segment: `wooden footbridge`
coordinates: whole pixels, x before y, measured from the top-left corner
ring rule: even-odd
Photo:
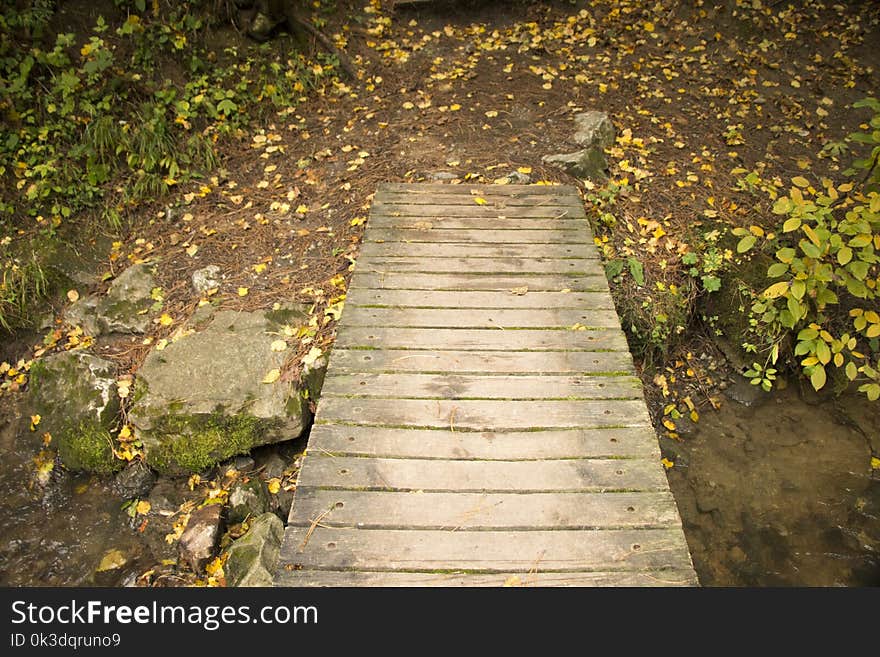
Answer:
[[[661,464],[657,441],[579,195],[568,186],[494,186],[385,184],[378,190],[342,317],[285,534],[276,581],[278,586],[573,585],[689,585],[697,583],[678,514]]]

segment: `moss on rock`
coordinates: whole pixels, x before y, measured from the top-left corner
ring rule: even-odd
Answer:
[[[183,472],[194,473],[203,471],[230,457],[247,452],[255,445],[260,444],[262,434],[272,429],[275,423],[243,414],[226,417],[219,411],[211,415],[168,415],[158,420],[152,432],[158,442],[148,451],[148,461],[161,472],[171,474]]]
[[[42,416],[41,429],[50,433],[63,463],[67,469],[105,474],[118,470],[123,464],[114,457],[110,431],[117,420],[119,411],[119,399],[116,393],[115,368],[113,363],[84,352],[61,352],[47,357],[35,363],[30,370],[30,395],[34,410]]]
[[[110,474],[119,470],[122,466],[122,461],[116,458],[113,452],[111,433],[97,423],[84,422],[75,427],[69,427],[64,431],[63,438],[58,440],[58,451],[62,461],[67,468],[100,474]]]

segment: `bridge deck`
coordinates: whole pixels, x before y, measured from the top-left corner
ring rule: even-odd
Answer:
[[[385,184],[378,191],[340,325],[284,539],[276,584],[284,586],[361,585],[688,585],[697,583],[676,508],[661,463],[657,442],[579,196],[574,188],[542,186],[473,186]]]

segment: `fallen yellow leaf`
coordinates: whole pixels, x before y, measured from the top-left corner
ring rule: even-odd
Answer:
[[[486,199],[485,199],[481,197],[476,197],[475,196],[474,201],[477,205],[486,205],[487,203]]]
[[[284,339],[279,339],[271,342],[271,350],[278,352],[284,351],[287,347],[287,343]]]
[[[163,313],[159,319],[159,323],[163,326],[170,326],[174,321],[172,317],[167,313]]]
[[[267,481],[267,487],[270,494],[276,494],[280,491],[281,485],[280,478],[274,477]]]
[[[136,508],[136,512],[141,515],[146,515],[151,510],[151,506],[150,501],[142,500],[137,503]]]
[[[72,289],[68,291],[66,296],[71,303],[75,303],[79,298],[79,294],[77,290],[73,289]]]
[[[272,369],[267,373],[261,383],[267,384],[271,384],[277,381],[280,377],[280,369]]]
[[[250,290],[246,287],[239,287],[238,290],[238,296],[243,297],[248,295],[249,291]]]

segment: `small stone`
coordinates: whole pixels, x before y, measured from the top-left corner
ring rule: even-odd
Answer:
[[[277,453],[270,453],[265,459],[262,464],[264,477],[268,479],[273,478],[280,478],[283,476],[284,472],[290,464]]]
[[[576,131],[573,138],[575,142],[582,147],[603,149],[612,147],[615,142],[616,130],[609,116],[605,112],[590,111],[574,115]]]
[[[113,487],[116,492],[122,497],[126,499],[141,498],[148,496],[156,481],[156,475],[152,469],[140,460],[133,461],[115,476]]]
[[[728,386],[724,393],[729,399],[746,407],[754,407],[766,401],[768,395],[757,385],[752,385],[748,380],[741,378],[737,378]]]
[[[273,575],[278,563],[284,525],[280,519],[272,513],[267,513],[251,520],[249,532],[233,543],[228,551],[228,555],[224,568],[228,585],[235,587],[268,587],[273,585]]]
[[[268,510],[269,504],[268,492],[265,485],[261,479],[255,477],[246,482],[236,484],[230,492],[228,499],[227,519],[230,525],[238,524],[250,518],[264,514]]]
[[[271,503],[273,512],[284,522],[287,522],[294,498],[294,491],[281,488],[277,494],[271,496],[272,498]]]
[[[443,171],[438,171],[434,172],[431,172],[426,175],[429,180],[438,181],[453,180],[459,178],[458,174],[453,172]]]
[[[531,184],[531,176],[523,173],[519,171],[513,171],[506,176],[506,177],[510,184]]]
[[[214,556],[219,541],[221,526],[221,506],[217,504],[212,504],[196,510],[191,514],[188,524],[181,537],[178,545],[180,558],[191,566],[194,572],[200,573]]]
[[[233,460],[233,467],[240,472],[247,472],[252,471],[255,467],[255,460],[249,455],[238,455]]]
[[[221,284],[220,267],[216,265],[209,265],[193,272],[191,279],[194,290],[198,293],[203,294],[212,289],[218,288]]]
[[[167,541],[165,537],[173,532],[174,524],[179,518],[178,510],[187,500],[194,499],[200,495],[197,491],[190,491],[186,485],[186,480],[178,480],[159,476],[147,499],[150,504],[150,509],[146,517],[148,521],[141,535],[153,556],[157,561],[174,558],[177,553],[176,545]]]
[[[97,307],[100,300],[98,296],[89,296],[78,301],[73,304],[65,311],[64,318],[65,322],[71,326],[80,326],[86,334],[95,337],[100,335],[101,331],[97,319]]]
[[[110,286],[106,296],[96,304],[96,323],[102,333],[143,334],[149,329],[152,321],[150,311],[156,302],[152,297],[152,290],[158,287],[149,264],[143,263],[131,266],[119,275]]]
[[[596,148],[587,148],[573,153],[549,155],[543,157],[541,162],[559,167],[571,175],[579,178],[592,180],[598,182],[603,182],[607,177],[606,171],[608,167],[603,150]]]

